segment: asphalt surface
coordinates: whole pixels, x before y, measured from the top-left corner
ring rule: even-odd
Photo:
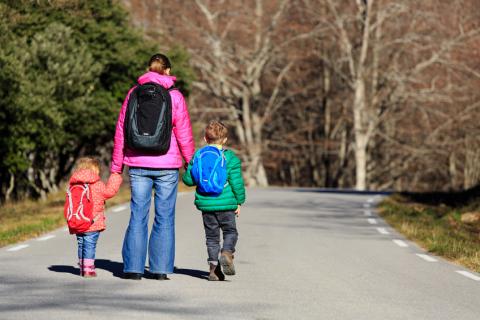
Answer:
[[[121,247],[129,216],[129,205],[112,208],[107,215],[107,230],[100,236],[97,253],[97,279],[85,279],[78,276],[75,239],[63,228],[36,239],[12,246],[0,248],[0,319],[110,319],[381,319],[476,319],[480,319],[480,280],[479,275],[437,257],[433,257],[399,235],[375,215],[373,206],[382,198],[373,194],[319,192],[311,190],[277,189],[249,189],[247,195],[248,199],[238,219],[239,239],[235,261],[237,274],[222,282],[208,282],[205,241],[201,217],[193,206],[193,194],[180,194],[177,202],[176,229],[177,233],[176,274],[171,275],[171,281],[158,281],[144,278],[140,281],[122,280]]]

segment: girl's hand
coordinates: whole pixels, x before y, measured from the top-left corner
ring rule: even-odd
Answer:
[[[235,211],[236,216],[239,217],[241,209],[241,207],[239,204],[237,208]]]

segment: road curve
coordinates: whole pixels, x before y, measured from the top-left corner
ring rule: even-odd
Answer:
[[[223,282],[209,282],[205,280],[207,267],[205,242],[201,217],[193,206],[193,194],[179,194],[177,205],[177,245],[176,272],[170,281],[157,281],[149,279],[130,281],[121,279],[121,246],[129,215],[128,205],[113,208],[107,215],[107,229],[99,239],[97,254],[98,279],[84,279],[77,276],[75,240],[63,228],[36,239],[0,249],[0,319],[76,319],[347,319],[445,319],[478,320],[480,316],[480,280],[479,275],[428,254],[396,233],[375,214],[374,206],[382,197],[372,194],[323,192],[311,190],[281,189],[249,189],[247,202],[238,220],[239,240],[235,261],[238,274]]]

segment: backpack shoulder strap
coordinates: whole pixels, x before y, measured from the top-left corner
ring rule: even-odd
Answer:
[[[67,195],[68,208],[67,209],[67,217],[66,215],[67,220],[71,220],[70,219],[73,214],[73,205],[71,191],[71,186],[69,186],[66,191]]]
[[[90,202],[91,198],[91,191],[90,184],[88,183],[84,183],[84,187],[85,193],[87,197],[87,201],[88,199]]]
[[[170,93],[173,91],[178,91],[181,95],[181,93],[180,89],[174,86],[171,87],[166,90]]]

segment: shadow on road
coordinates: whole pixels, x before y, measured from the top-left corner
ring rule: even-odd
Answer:
[[[114,277],[121,278],[123,277],[123,263],[109,260],[101,259],[97,259],[99,260],[95,260],[95,264],[96,268],[102,269],[111,272]]]
[[[296,189],[292,189],[296,192],[315,193],[337,194],[342,194],[363,195],[380,195],[387,196],[393,193],[391,192],[393,191],[362,191],[351,189],[345,189],[315,188],[298,188]]]
[[[79,268],[76,268],[72,266],[62,265],[53,265],[49,267],[48,266],[48,270],[55,272],[62,273],[69,273],[75,275],[79,275],[80,271]]]
[[[174,273],[177,274],[187,275],[193,277],[206,280],[208,277],[209,272],[193,269],[189,269],[175,268]]]
[[[123,263],[102,259],[96,259],[95,262],[95,268],[102,269],[111,272],[114,277],[122,278],[123,272]],[[49,267],[48,266],[48,270],[55,272],[62,273],[68,273],[76,275],[79,275],[80,272],[78,268],[72,266],[62,265],[53,265]]]
[[[101,259],[96,259],[95,264],[96,268],[105,270],[111,272],[114,277],[121,278],[123,277],[123,263],[109,260]],[[180,274],[185,275],[204,280],[208,279],[208,272],[194,269],[189,269],[179,268],[175,267],[174,274]],[[79,275],[79,269],[72,266],[62,265],[52,265],[47,269],[54,272],[63,273],[69,273],[75,275]],[[144,277],[148,279],[152,279],[153,275],[147,270],[145,270]]]

